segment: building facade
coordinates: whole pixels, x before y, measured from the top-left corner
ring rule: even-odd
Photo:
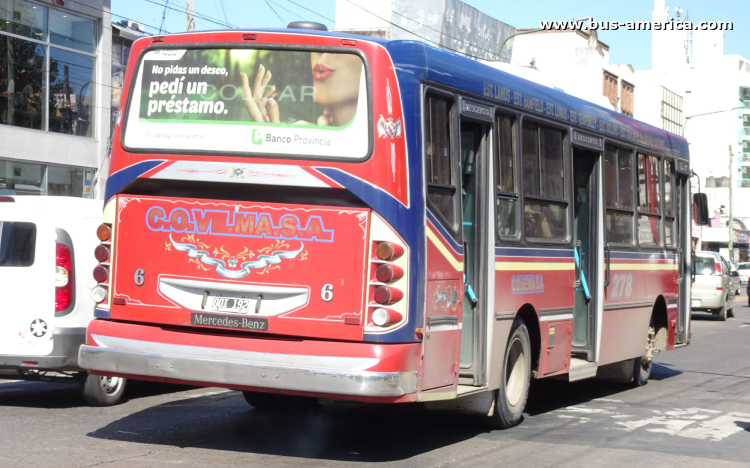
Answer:
[[[0,194],[62,195],[93,198],[96,194],[95,181],[106,151],[109,136],[111,81],[110,0],[35,0],[0,0]]]

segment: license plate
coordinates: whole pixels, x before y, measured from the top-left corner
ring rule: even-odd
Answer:
[[[248,299],[224,297],[214,297],[212,303],[212,310],[217,312],[240,313],[248,313],[251,301]]]
[[[699,300],[692,300],[691,302],[691,306],[694,307],[700,307],[701,305],[701,301]]]

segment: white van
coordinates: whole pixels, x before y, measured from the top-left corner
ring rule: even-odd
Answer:
[[[98,262],[94,256],[94,250],[100,242],[95,233],[102,220],[102,201],[69,197],[35,196],[0,196],[0,379],[35,380],[80,381],[86,402],[98,407],[117,403],[122,397],[126,379],[94,376],[86,373],[78,366],[78,349],[86,340],[86,327],[93,318],[95,304],[91,297],[91,291],[97,284],[91,274]]]

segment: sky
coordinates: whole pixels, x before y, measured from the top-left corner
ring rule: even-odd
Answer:
[[[651,21],[654,0],[605,1],[597,0],[537,0],[522,2],[515,0],[463,0],[468,4],[497,19],[518,28],[533,28],[539,26],[539,21],[561,21],[590,17],[597,21]],[[290,21],[303,20],[322,22],[333,30],[335,17],[335,0],[194,0],[197,30],[224,29],[227,24],[238,27],[285,27]],[[664,0],[673,15],[675,7],[680,7],[693,23],[704,21],[734,21],[734,29],[725,33],[724,54],[735,54],[750,58],[750,0]],[[610,46],[610,63],[630,64],[637,70],[651,69],[651,31],[629,31],[621,29],[617,31],[598,31],[599,40]],[[113,20],[118,21],[124,17],[146,24],[149,32],[156,32],[161,26],[167,0],[112,0]],[[185,31],[185,0],[169,0],[163,29],[170,32]]]

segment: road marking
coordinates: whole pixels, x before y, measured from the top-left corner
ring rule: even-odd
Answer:
[[[0,379],[0,384],[5,384],[21,382],[20,380],[4,380]]]
[[[748,327],[750,326],[750,324],[742,324],[744,325],[740,325],[739,328]]]
[[[628,413],[618,406],[606,404],[595,407],[587,404],[573,406],[554,411],[557,417],[566,420],[569,425],[579,425],[588,423],[595,420],[600,423],[612,419],[616,429],[631,432],[642,430],[654,433],[660,433],[693,439],[707,440],[713,442],[720,441],[732,435],[750,428],[750,414],[738,412],[724,413],[720,411],[695,408],[660,410],[651,410],[647,416]],[[600,400],[595,400],[592,404],[596,405]]]

